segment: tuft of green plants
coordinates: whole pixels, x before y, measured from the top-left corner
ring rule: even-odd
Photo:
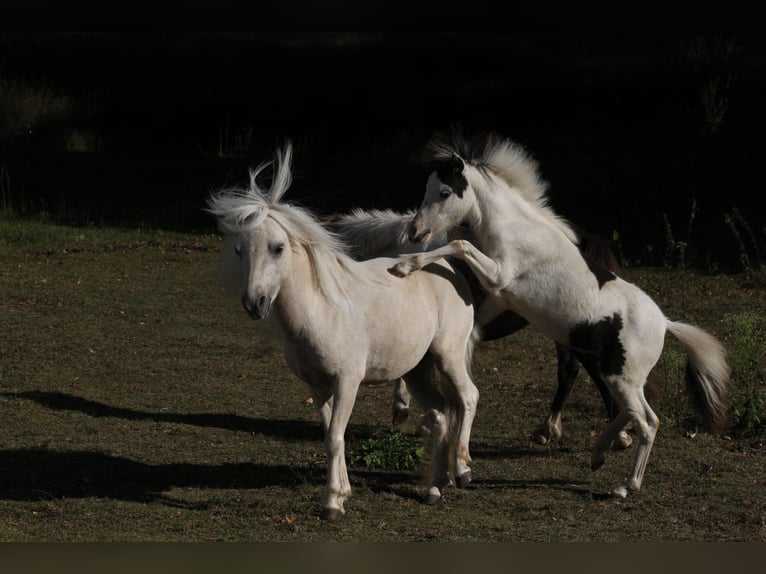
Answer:
[[[393,431],[384,436],[370,438],[361,442],[353,451],[350,463],[372,469],[387,470],[412,470],[416,468],[424,456],[424,447],[418,439],[404,434],[399,431]]]
[[[764,339],[765,321],[758,313],[745,312],[727,316],[724,321],[726,327],[729,353],[728,360],[732,370],[731,382],[728,391],[729,415],[729,431],[732,436],[740,437],[751,436],[760,432],[766,424],[766,385],[764,357],[766,350]],[[687,356],[676,342],[669,339],[657,367],[665,383],[659,398],[658,413],[671,424],[689,431],[697,426],[697,419],[688,401],[684,383]]]
[[[748,435],[758,432],[766,423],[766,381],[764,375],[764,353],[766,349],[764,342],[764,320],[761,315],[751,312],[747,312],[729,316],[726,321],[731,331],[732,342],[729,360],[732,368],[732,380],[729,396],[729,413],[732,433],[740,435]]]

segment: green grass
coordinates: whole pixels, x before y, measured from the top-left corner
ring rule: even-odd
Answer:
[[[319,423],[304,384],[287,372],[279,343],[264,324],[251,321],[215,281],[219,237],[56,226],[6,218],[0,220],[0,396],[0,541],[285,541],[474,541],[701,541],[766,541],[764,429],[760,425],[719,437],[704,432],[685,409],[672,342],[658,370],[668,378],[655,405],[662,422],[641,493],[622,503],[605,496],[629,471],[632,453],[613,453],[598,473],[589,471],[590,449],[605,417],[594,386],[582,376],[564,412],[564,439],[548,448],[531,445],[527,436],[546,414],[554,390],[555,358],[552,344],[531,330],[478,348],[473,373],[482,395],[471,441],[474,482],[468,490],[447,489],[443,501],[433,508],[420,505],[425,469],[374,468],[349,462],[353,493],[342,521],[328,525],[318,519],[326,473]],[[741,285],[738,277],[697,275],[689,271],[637,268],[626,274],[655,298],[669,317],[694,321],[719,336],[729,349],[734,368],[733,395],[763,399],[764,350],[758,324],[748,327],[747,316],[765,316],[766,291]],[[362,388],[347,432],[347,454],[362,452],[369,441],[392,435],[390,386]],[[419,409],[396,431],[414,441]]]

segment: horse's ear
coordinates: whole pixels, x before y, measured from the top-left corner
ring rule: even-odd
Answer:
[[[456,175],[462,174],[464,169],[465,165],[462,159],[458,155],[454,154],[453,155],[450,161],[450,167],[453,174]]]

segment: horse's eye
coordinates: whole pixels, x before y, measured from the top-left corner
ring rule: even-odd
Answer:
[[[450,189],[444,188],[440,190],[440,196],[443,200],[444,199],[448,198],[451,194],[452,193]]]
[[[278,244],[274,246],[273,245],[272,250],[274,256],[281,256],[284,250],[284,244]]]
[[[236,255],[236,256],[241,258],[241,247],[238,245],[234,247],[234,251]]]

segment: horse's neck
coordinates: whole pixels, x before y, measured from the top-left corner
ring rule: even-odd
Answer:
[[[526,223],[534,219],[534,214],[530,213],[530,206],[525,205],[525,201],[511,190],[495,188],[482,181],[474,186],[475,202],[470,211],[468,217],[469,226],[476,235],[480,247],[487,255],[492,255],[495,250],[501,248],[505,243],[501,238],[505,239],[517,228],[519,223]]]
[[[510,243],[514,243],[514,235],[525,242],[529,239],[530,224],[536,228],[547,227],[553,229],[555,234],[560,236],[568,243],[570,239],[565,231],[566,225],[558,223],[552,213],[547,214],[524,198],[516,190],[510,189],[503,181],[496,181],[493,186],[485,179],[474,185],[476,201],[469,217],[469,223],[476,233],[480,247],[488,256],[503,254]]]
[[[315,278],[311,270],[311,265],[308,256],[303,248],[299,248],[293,254],[292,269],[281,285],[280,292],[275,304],[279,326],[285,335],[291,337],[300,332],[305,331],[310,323],[317,320],[317,316],[323,311],[327,304],[319,289]]]

